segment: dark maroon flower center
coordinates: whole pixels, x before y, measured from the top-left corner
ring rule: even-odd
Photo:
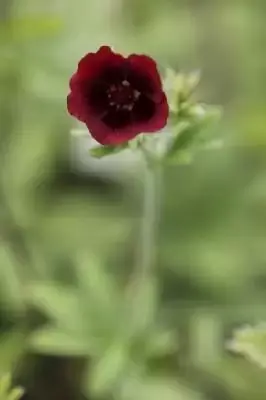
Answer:
[[[116,107],[117,110],[122,109],[127,110],[131,112],[134,107],[135,102],[137,101],[141,93],[137,90],[132,87],[130,83],[126,80],[124,80],[120,83],[111,85],[107,90],[107,96],[109,100],[109,106],[114,107]]]
[[[116,68],[109,68],[102,73],[94,82],[87,93],[86,97],[90,105],[106,125],[112,129],[120,129],[132,124],[145,122],[151,119],[156,110],[155,104],[151,97],[151,90],[148,78],[140,76],[131,70]]]

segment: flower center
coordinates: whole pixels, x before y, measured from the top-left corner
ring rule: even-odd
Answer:
[[[115,107],[118,110],[122,109],[125,110],[131,111],[133,108],[135,103],[138,99],[140,95],[140,92],[132,88],[130,84],[127,80],[123,80],[122,82],[117,84],[113,84],[108,88],[107,93],[108,100],[111,107]]]

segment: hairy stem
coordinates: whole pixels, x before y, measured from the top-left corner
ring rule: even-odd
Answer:
[[[161,169],[160,165],[151,162],[144,156],[144,169],[143,178],[144,182],[143,205],[143,212],[141,224],[141,231],[138,267],[139,275],[144,277],[149,276],[156,262],[156,247],[158,229],[160,205],[161,189]]]

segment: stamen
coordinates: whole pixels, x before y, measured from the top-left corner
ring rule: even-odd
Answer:
[[[134,99],[137,100],[140,96],[141,93],[137,90],[134,90],[133,93]]]
[[[132,110],[134,106],[133,104],[127,104],[129,105],[124,105],[122,108],[125,110],[132,111]]]
[[[128,80],[123,80],[119,85],[113,84],[108,88],[107,93],[108,102],[110,107],[115,107],[116,110],[121,110],[132,111],[134,107],[135,102],[137,101],[141,94],[138,90],[135,90],[131,87],[130,82],[126,81]]]

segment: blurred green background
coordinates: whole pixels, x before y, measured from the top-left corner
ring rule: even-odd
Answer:
[[[12,371],[15,382],[26,387],[25,400],[95,398],[81,383],[87,367],[87,360],[94,357],[94,346],[88,357],[79,340],[53,335],[45,336],[34,349],[29,343],[30,334],[48,319],[60,319],[75,328],[86,319],[87,308],[91,308],[104,323],[101,328],[112,346],[112,314],[102,299],[110,289],[107,274],[111,274],[119,287],[123,287],[134,267],[141,214],[141,171],[126,156],[118,162],[115,156],[104,162],[90,160],[88,150],[89,138],[71,135],[71,129],[81,127],[66,114],[66,100],[69,79],[81,57],[104,43],[123,53],[147,53],[157,59],[162,69],[169,67],[185,72],[200,69],[203,75],[197,95],[201,101],[222,105],[224,109],[223,121],[218,129],[225,142],[224,148],[200,152],[192,164],[168,168],[165,172],[156,272],[162,289],[157,314],[176,335],[178,350],[155,360],[142,362],[148,373],[170,378],[182,385],[172,394],[151,385],[144,394],[124,398],[129,399],[157,399],[264,400],[266,391],[265,372],[226,351],[224,346],[234,327],[247,322],[254,323],[266,319],[266,131],[266,94],[265,90],[266,64],[266,2],[259,0],[75,0],[0,0],[0,333],[0,372]],[[72,297],[63,291],[70,287],[80,291],[79,283],[83,280],[93,293],[93,300],[84,300],[85,315],[76,318],[80,308],[72,308]],[[106,377],[119,364],[115,355],[105,369]],[[121,375],[113,387],[121,386],[127,380]],[[80,265],[85,266],[85,275],[80,279]],[[96,358],[102,358],[101,350],[95,350]],[[139,314],[144,312],[140,301]],[[85,381],[90,383],[90,373]],[[118,321],[122,326],[128,322]]]

